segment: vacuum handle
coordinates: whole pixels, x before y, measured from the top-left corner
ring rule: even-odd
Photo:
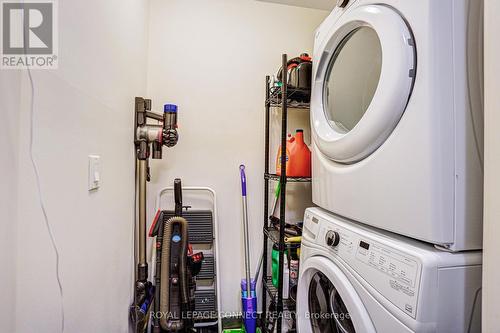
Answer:
[[[164,104],[163,125],[163,144],[168,147],[172,147],[176,145],[178,141],[177,124],[177,109],[178,111],[177,105],[173,104]]]
[[[242,196],[246,197],[246,178],[245,171],[245,167],[242,163],[242,165],[240,165],[240,174],[241,180]]]
[[[176,129],[177,127],[177,112],[178,108],[177,105],[173,104],[165,104],[164,107],[163,122],[163,126],[165,130],[170,129]]]
[[[182,197],[182,190],[181,179],[177,178],[174,181],[174,190],[175,210],[175,215],[178,216],[182,216],[182,206],[183,202]]]

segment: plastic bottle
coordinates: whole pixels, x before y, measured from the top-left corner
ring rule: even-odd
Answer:
[[[289,277],[290,279],[290,274],[289,270],[288,259],[286,255],[284,257],[283,277],[283,291],[282,296],[283,294],[283,299],[287,299],[289,298],[290,282]]]
[[[296,298],[297,291],[298,285],[299,263],[299,259],[292,259],[291,257],[290,262],[290,266],[289,270],[290,274],[289,280],[290,288],[290,297],[295,300]]]
[[[295,136],[287,140],[286,149],[286,172],[288,177],[311,177],[311,152],[307,145],[305,144],[303,136],[303,129],[297,129]],[[276,173],[281,176],[281,147],[279,148],[276,163]]]
[[[277,244],[274,244],[272,250],[272,282],[273,286],[277,288],[278,286],[278,277],[279,271],[278,273],[279,267],[279,249]],[[287,254],[288,256],[288,251],[286,250],[285,249],[284,257],[286,258]]]

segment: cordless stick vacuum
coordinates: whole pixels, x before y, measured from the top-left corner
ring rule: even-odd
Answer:
[[[150,99],[145,99],[141,97],[135,97],[135,113],[134,142],[136,153],[136,180],[138,203],[138,219],[137,232],[135,236],[135,240],[137,248],[136,265],[136,278],[134,303],[131,309],[131,318],[135,327],[135,332],[144,332],[147,322],[147,316],[154,294],[152,285],[148,280],[148,266],[146,256],[146,183],[150,180],[149,165],[149,158],[151,155],[153,159],[161,159],[163,146],[171,147],[175,146],[178,140],[177,127],[177,106],[172,104],[165,104],[163,114],[159,114],[151,111],[152,104]],[[148,123],[148,119],[156,122],[156,124]]]

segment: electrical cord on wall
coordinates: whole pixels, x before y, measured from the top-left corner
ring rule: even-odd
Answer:
[[[51,242],[56,258],[55,268],[56,272],[56,277],[60,295],[61,315],[61,332],[64,332],[65,326],[65,315],[63,299],[63,289],[60,274],[60,256],[54,235],[49,221],[44,202],[41,187],[39,172],[38,167],[34,158],[33,150],[34,128],[34,111],[35,89],[30,67],[27,64],[27,72],[30,84],[31,99],[30,104],[30,131],[29,154],[35,177],[37,190],[38,194],[39,204],[43,214],[46,229],[50,237]],[[26,47],[28,40],[26,32],[23,36],[23,42],[24,56],[27,56]],[[26,18],[23,15],[23,20]]]
[[[48,218],[42,194],[39,174],[38,167],[34,158],[33,150],[34,124],[34,101],[35,93],[33,80],[30,68],[27,66],[27,71],[30,83],[31,89],[30,118],[30,138],[29,149],[30,157],[36,181],[36,185],[38,193],[39,202],[43,215],[46,229],[47,229],[56,258],[56,277],[59,289],[61,305],[61,332],[64,332],[65,320],[63,298],[63,289],[60,276],[60,256],[54,235]]]

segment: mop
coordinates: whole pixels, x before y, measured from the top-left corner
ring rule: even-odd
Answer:
[[[245,329],[247,333],[256,333],[257,313],[257,301],[255,289],[256,281],[251,279],[250,266],[249,241],[248,218],[246,188],[246,183],[245,166],[240,164],[240,172],[242,192],[244,239],[245,261],[246,278],[241,280],[242,298],[242,313]]]

